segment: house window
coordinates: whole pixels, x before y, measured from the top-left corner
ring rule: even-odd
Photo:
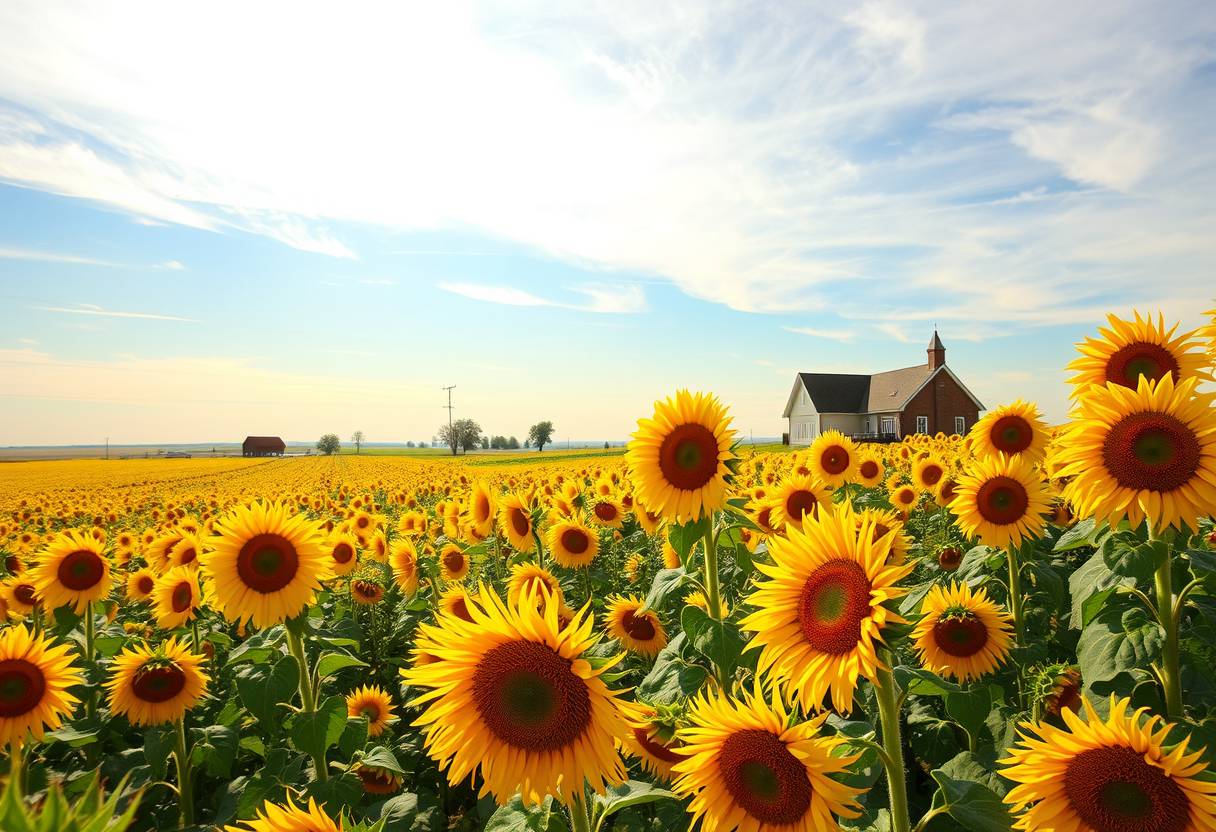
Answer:
[[[964,416],[954,416],[954,430],[955,434],[962,435],[966,433],[966,421]]]
[[[808,401],[808,393],[804,387],[801,392],[801,404],[806,405]]]
[[[916,416],[916,432],[922,434],[928,434],[928,416]]]
[[[891,436],[896,434],[896,417],[881,417],[881,433],[885,435]]]

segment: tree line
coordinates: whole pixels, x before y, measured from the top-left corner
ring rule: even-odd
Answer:
[[[471,419],[459,419],[447,425],[441,426],[437,432],[438,440],[449,447],[454,455],[461,451],[467,452],[478,448],[499,450],[518,449],[522,446],[515,436],[506,437],[501,435],[491,436],[484,433],[478,423]],[[526,449],[534,448],[542,452],[545,445],[551,444],[554,427],[552,421],[546,420],[532,425],[522,447]],[[341,441],[337,434],[327,432],[317,441],[316,448],[321,454],[330,455],[340,452]],[[350,440],[359,455],[366,438],[364,432],[359,430],[352,435]],[[407,441],[405,447],[428,447],[430,443]]]

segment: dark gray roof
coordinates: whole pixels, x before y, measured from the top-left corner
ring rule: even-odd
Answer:
[[[846,413],[861,412],[868,399],[871,377],[867,375],[815,373],[800,373],[803,384],[812,400],[815,408],[819,413]]]

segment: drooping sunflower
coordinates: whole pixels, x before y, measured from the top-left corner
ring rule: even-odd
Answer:
[[[924,600],[922,608],[923,615],[912,636],[923,665],[930,670],[966,683],[996,670],[1007,658],[1011,644],[1011,618],[1001,607],[990,600],[984,587],[973,593],[968,583],[951,582],[949,587],[934,585]]]
[[[522,496],[510,492],[501,501],[499,512],[499,524],[511,547],[522,553],[532,552],[535,547],[530,505]]]
[[[804,519],[831,512],[833,508],[830,490],[822,483],[807,475],[793,475],[782,481],[775,490],[771,503],[770,521],[776,528],[786,530],[795,526]]]
[[[915,486],[924,491],[935,491],[948,473],[948,468],[942,460],[933,455],[917,458],[912,467],[912,479]]]
[[[1008,456],[1023,456],[1035,463],[1043,458],[1048,438],[1048,429],[1042,418],[1036,405],[1019,399],[1011,404],[998,407],[990,411],[973,426],[968,437],[973,453],[979,456],[990,456],[1003,453]]]
[[[833,706],[840,712],[849,711],[859,675],[874,680],[879,664],[877,652],[883,626],[903,621],[883,604],[905,594],[895,583],[912,571],[912,564],[889,564],[891,535],[874,540],[873,521],[857,522],[848,507],[835,513],[805,518],[801,527],[788,527],[786,536],[769,539],[770,565],[757,561],[754,566],[766,576],[747,600],[757,611],[743,619],[740,626],[755,633],[747,649],[761,649],[757,669],[777,681],[788,698],[799,700],[806,711],[820,708],[830,690]]]
[[[91,536],[74,530],[68,530],[57,535],[46,549],[37,565],[30,570],[30,577],[47,609],[51,610],[71,604],[78,613],[84,613],[87,604],[103,599],[110,591],[112,584],[110,563],[103,553],[102,545]]]
[[[769,704],[758,687],[754,694],[745,692],[733,699],[716,692],[702,693],[692,700],[689,725],[678,732],[684,758],[674,764],[674,790],[682,796],[691,796],[689,811],[704,832],[765,832],[772,830],[815,832],[839,828],[837,817],[852,818],[861,815],[856,797],[864,791],[835,780],[859,757],[839,751],[845,739],[819,733],[827,714],[791,726],[790,715],[776,695]]]
[[[228,620],[236,622],[251,621],[256,627],[265,628],[294,617],[314,601],[316,592],[329,574],[329,555],[323,550],[320,530],[302,514],[294,514],[287,505],[275,502],[255,502],[235,510],[215,524],[219,536],[213,539],[213,550],[203,555],[202,568],[213,589],[212,603]]]
[[[831,487],[836,488],[855,479],[860,461],[857,445],[853,440],[837,430],[829,430],[820,434],[812,443],[808,450],[809,466],[814,477]]]
[[[1197,391],[1194,378],[1175,385],[1170,377],[1153,384],[1145,380],[1134,390],[1112,384],[1094,388],[1077,406],[1064,436],[1053,447],[1053,463],[1057,477],[1070,478],[1062,493],[1078,516],[1109,520],[1112,525],[1125,518],[1135,527],[1147,517],[1154,529],[1185,526],[1195,529],[1198,518],[1211,515],[1216,496],[1216,395]]]
[[[403,777],[388,769],[360,762],[354,769],[354,773],[360,778],[364,792],[369,794],[386,795],[393,794],[400,790],[403,784]]]
[[[583,568],[589,566],[597,557],[599,550],[599,537],[593,530],[577,520],[564,520],[553,524],[548,531],[547,540],[550,553],[558,564],[567,568]]]
[[[1111,696],[1108,719],[1102,720],[1087,699],[1082,699],[1084,717],[1067,708],[1061,714],[1066,729],[1043,723],[1022,722],[1019,742],[1009,750],[1009,756],[1001,761],[1003,777],[1017,784],[1004,798],[1018,817],[1014,827],[1023,830],[1076,830],[1080,832],[1193,832],[1216,829],[1216,785],[1202,760],[1203,749],[1188,752],[1189,738],[1167,750],[1162,744],[1174,726],[1156,715],[1145,718],[1146,708],[1130,711],[1130,701]]]
[[[106,683],[111,711],[126,716],[133,725],[148,726],[178,721],[204,697],[210,677],[200,668],[205,659],[172,637],[158,647],[139,645],[127,648],[115,658],[112,676]]]
[[[1106,317],[1111,328],[1098,328],[1102,338],[1088,338],[1076,346],[1082,356],[1069,363],[1068,368],[1078,372],[1069,380],[1074,386],[1073,396],[1082,397],[1094,388],[1101,388],[1109,383],[1136,390],[1142,377],[1153,383],[1169,375],[1176,385],[1192,378],[1209,379],[1206,356],[1194,330],[1176,334],[1178,325],[1167,328],[1160,312],[1155,323],[1151,315],[1142,317],[1136,310],[1133,321],[1123,320],[1112,314]]]
[[[605,615],[605,623],[608,633],[630,651],[649,658],[657,655],[667,643],[667,633],[654,610],[641,610],[645,605],[645,599],[635,595],[618,595],[608,599]]]
[[[512,606],[518,605],[526,596],[533,595],[538,599],[542,599],[546,593],[556,599],[559,604],[563,601],[563,594],[558,578],[548,570],[532,562],[524,562],[513,566],[507,582],[507,601]]]
[[[585,782],[597,793],[625,779],[625,767],[614,745],[628,733],[617,702],[620,692],[609,689],[600,676],[616,662],[598,662],[596,668],[583,656],[594,644],[594,622],[587,610],[578,613],[566,628],[558,629],[559,603],[550,595],[539,606],[530,598],[517,605],[507,605],[487,586],[481,585],[469,622],[446,614],[435,624],[421,623],[415,649],[439,659],[401,672],[409,684],[431,689],[410,704],[425,709],[415,724],[424,727],[427,752],[446,769],[449,782],[461,782],[477,769],[482,777],[481,795],[490,794],[502,805],[518,793],[525,805],[537,805],[549,794],[564,801]]]
[[[855,517],[859,529],[863,524],[870,522],[871,531],[875,541],[887,536],[891,537],[889,560],[894,564],[902,564],[906,558],[911,541],[905,529],[905,522],[899,513],[891,509],[866,508],[856,513]]]
[[[407,537],[400,537],[392,543],[389,561],[392,569],[394,578],[398,586],[407,597],[412,597],[418,589],[419,583],[418,558],[416,549],[412,541]]]
[[[29,735],[40,741],[47,730],[56,730],[62,725],[63,717],[70,716],[78,699],[67,691],[84,680],[74,662],[76,654],[67,644],[56,645],[44,636],[34,636],[20,623],[0,631],[0,749],[24,742]]]
[[[494,495],[488,486],[480,480],[475,482],[469,494],[467,511],[469,521],[477,534],[483,538],[489,534],[493,528],[496,510]]]
[[[356,537],[349,532],[337,531],[330,537],[323,547],[328,553],[330,560],[329,566],[331,574],[335,576],[349,575],[358,565],[357,549],[358,545]]]
[[[734,456],[730,449],[735,435],[725,408],[714,395],[679,390],[673,397],[656,402],[653,417],[638,420],[638,429],[629,443],[626,458],[632,477],[637,498],[652,511],[674,522],[699,519],[703,514],[720,509],[725,505],[728,467]]]
[[[198,579],[198,569],[190,566],[179,566],[171,569],[156,581],[152,594],[151,600],[158,627],[169,630],[179,627],[194,618],[203,601]]]
[[[682,743],[677,737],[675,721],[661,719],[658,711],[650,705],[640,702],[635,703],[623,702],[622,707],[629,731],[624,742],[625,751],[641,762],[643,768],[659,778],[669,782],[673,776],[672,767],[686,757],[681,751]]]
[[[354,719],[365,716],[368,721],[368,736],[379,737],[390,724],[397,720],[391,696],[377,685],[365,686],[356,689],[346,696],[346,702],[349,718]]]
[[[311,796],[306,809],[296,806],[289,797],[284,805],[279,805],[266,801],[253,819],[240,821],[238,826],[225,826],[225,832],[342,832],[341,824],[335,822]]]
[[[385,590],[377,581],[357,578],[350,581],[350,592],[353,599],[357,604],[368,606],[376,604],[384,598]]]
[[[949,507],[956,517],[956,524],[963,533],[993,547],[1002,548],[1019,545],[1023,540],[1041,535],[1046,525],[1045,516],[1049,511],[1049,500],[1044,479],[1028,460],[1020,457],[1012,458],[999,453],[996,457],[979,458],[960,476],[957,492]]]
[[[881,458],[877,455],[871,452],[862,451],[859,455],[858,467],[856,481],[867,487],[875,487],[881,482],[884,472],[884,468]]]
[[[445,544],[439,554],[440,573],[444,580],[450,582],[460,582],[469,574],[470,562],[468,557],[459,545],[452,543]]]

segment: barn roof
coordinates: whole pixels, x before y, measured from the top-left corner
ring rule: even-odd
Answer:
[[[945,373],[955,380],[966,394],[982,410],[984,406],[946,365],[932,369],[925,364],[870,375],[818,373],[797,373],[818,413],[875,413],[901,411],[936,373]],[[783,415],[788,418],[797,388],[796,384]]]
[[[244,445],[265,446],[281,446],[285,447],[285,442],[280,437],[274,436],[247,436],[242,444]]]

